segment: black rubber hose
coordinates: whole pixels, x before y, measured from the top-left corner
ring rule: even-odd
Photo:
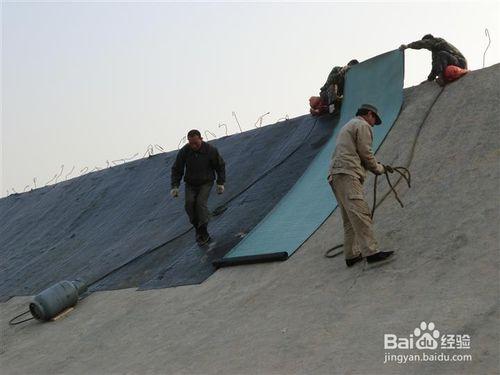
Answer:
[[[22,313],[16,316],[9,321],[9,325],[17,325],[31,320],[35,319],[34,317],[30,317],[30,318],[15,322],[15,320],[31,312],[30,311],[30,310],[27,311]]]
[[[408,169],[410,166],[413,160],[417,143],[420,136],[421,131],[425,124],[434,106],[441,95],[443,93],[446,86],[440,88],[441,89],[434,99],[426,113],[419,127],[412,146],[407,163],[407,167],[397,167],[397,169],[402,169],[409,173]],[[395,191],[395,187],[400,183],[402,179],[406,180],[410,187],[410,176],[406,177],[400,170],[397,171],[401,176],[396,182],[391,189],[387,191],[377,204],[376,199],[376,195],[374,195],[374,203],[372,211],[372,218],[376,208],[387,198],[391,191]],[[330,255],[330,252],[344,246],[341,244],[329,249],[325,253],[325,257],[332,258],[338,256],[341,252]],[[376,194],[376,187],[373,193]],[[373,182],[376,186],[377,181]]]

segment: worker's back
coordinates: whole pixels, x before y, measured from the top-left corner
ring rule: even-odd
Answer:
[[[337,141],[330,168],[331,174],[349,174],[364,180],[366,174],[366,170],[362,164],[360,156],[358,152],[358,142],[368,143],[371,144],[372,142],[373,135],[371,126],[364,120],[360,117],[355,117],[342,127],[337,137]]]
[[[465,59],[462,53],[453,45],[444,39],[437,37],[431,37],[433,38],[424,39],[411,43],[408,46],[409,48],[418,49],[424,48],[429,50],[433,53],[433,59],[437,53],[441,51],[446,51],[458,58]]]

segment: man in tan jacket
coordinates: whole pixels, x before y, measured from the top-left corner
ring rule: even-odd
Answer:
[[[363,104],[358,110],[355,117],[343,126],[337,138],[337,142],[330,166],[328,179],[341,211],[344,227],[344,253],[347,266],[351,267],[365,256],[368,263],[375,263],[385,260],[393,255],[393,251],[382,252],[378,250],[378,245],[374,235],[370,209],[364,198],[363,187],[367,169],[376,174],[383,174],[385,170],[383,165],[378,163],[373,154],[372,149],[373,133],[372,126],[381,124],[381,120],[375,107],[369,104]]]

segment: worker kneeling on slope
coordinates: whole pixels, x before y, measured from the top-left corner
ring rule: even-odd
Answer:
[[[365,256],[368,263],[375,263],[385,260],[393,255],[393,251],[379,251],[377,242],[374,235],[372,220],[369,207],[364,198],[363,185],[366,175],[366,168],[377,175],[385,173],[384,165],[378,163],[373,154],[372,149],[373,133],[372,126],[382,124],[376,108],[369,104],[364,104],[358,110],[355,117],[345,124],[338,135],[335,149],[330,166],[328,179],[341,211],[344,228],[344,253],[347,266],[351,267]]]
[[[354,65],[360,63],[353,58],[345,67],[335,66],[330,73],[324,85],[320,89],[320,97],[310,97],[310,107],[311,105],[310,113],[314,115],[318,115],[329,112],[330,113],[339,113],[343,97],[345,78],[348,70]]]
[[[224,191],[225,177],[225,164],[216,147],[204,142],[199,130],[190,130],[187,135],[188,143],[178,153],[171,170],[171,196],[175,198],[179,196],[179,188],[182,177],[184,174],[185,188],[185,209],[191,223],[195,229],[196,233],[196,240],[200,246],[210,242],[210,236],[207,229],[209,220],[208,199],[211,190],[215,179],[215,174],[217,174],[217,193],[221,195]]]
[[[464,75],[467,71],[467,61],[461,52],[454,46],[442,38],[435,37],[430,34],[426,34],[421,40],[413,42],[407,45],[403,44],[398,48],[403,51],[408,48],[415,49],[426,49],[432,52],[432,69],[426,80],[431,81],[436,80],[437,83],[442,86],[448,81],[454,80],[447,77],[446,73],[449,66],[454,66],[462,69]],[[456,73],[452,74],[456,76]]]

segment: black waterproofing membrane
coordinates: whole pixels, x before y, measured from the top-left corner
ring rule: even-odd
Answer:
[[[137,287],[148,289],[200,283],[217,270],[211,263],[221,258],[239,242],[281,199],[295,183],[332,134],[338,118],[330,115],[315,117],[307,115],[212,141],[226,161],[227,179],[225,194],[218,196],[213,190],[209,200],[209,207],[213,215],[208,229],[214,240],[210,247],[201,248],[194,242],[194,233],[184,211],[184,191],[177,200],[170,197],[170,169],[177,151],[160,154],[89,174],[50,186],[0,199],[0,249],[1,261],[0,301],[19,295],[32,295],[59,281],[80,278],[90,284],[90,291]]]

